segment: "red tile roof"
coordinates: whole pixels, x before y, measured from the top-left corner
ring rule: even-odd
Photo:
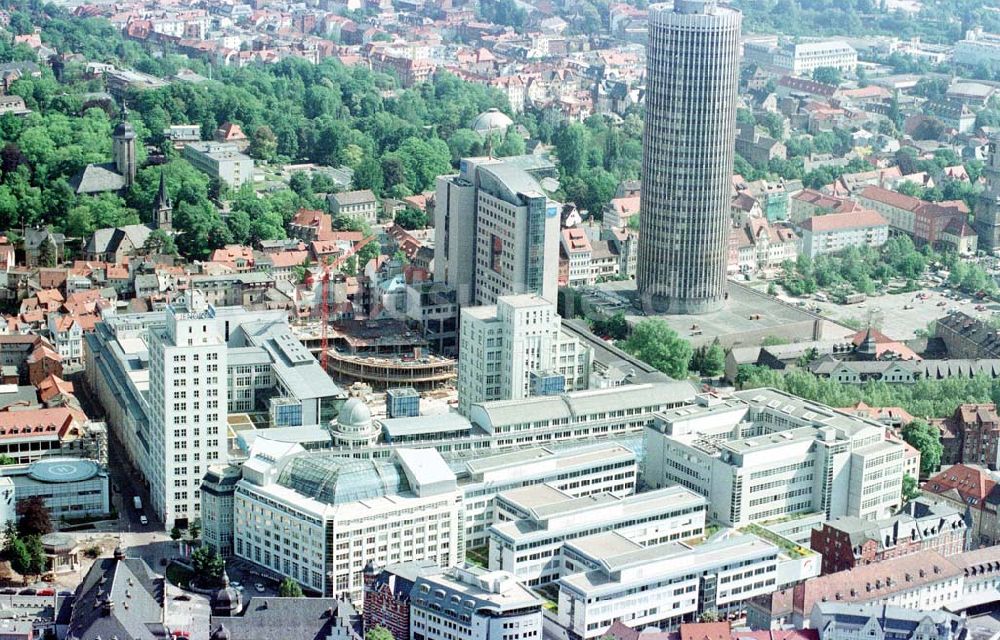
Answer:
[[[865,198],[871,200],[899,209],[910,211],[914,211],[925,202],[917,198],[876,186],[867,186],[860,192],[859,197]]]
[[[997,484],[988,471],[980,467],[962,464],[956,464],[928,479],[921,487],[924,491],[940,495],[951,493],[958,495],[962,501],[974,508],[982,509],[984,503],[996,490]]]
[[[53,408],[17,410],[9,411],[0,411],[0,439],[29,438],[51,438],[54,433],[61,439],[73,424],[73,415],[68,408]]]
[[[936,551],[927,550],[867,565],[859,565],[852,569],[829,574],[808,580],[796,585],[794,592],[794,608],[797,613],[808,615],[817,602],[835,602],[856,603],[877,602],[898,592],[914,590],[922,586],[953,579],[962,574],[961,569]]]

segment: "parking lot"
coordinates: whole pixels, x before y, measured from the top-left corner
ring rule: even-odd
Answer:
[[[819,309],[819,313],[836,321],[860,327],[867,326],[869,320],[889,337],[902,340],[914,338],[918,330],[926,330],[931,322],[953,311],[960,311],[974,317],[985,319],[1000,315],[1000,304],[989,301],[978,301],[967,295],[958,294],[947,287],[928,287],[914,292],[873,296],[858,304],[845,305],[808,299],[805,304]],[[796,302],[800,299],[789,298],[789,302]]]

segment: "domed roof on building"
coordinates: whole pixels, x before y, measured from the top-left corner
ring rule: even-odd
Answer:
[[[210,640],[231,640],[230,634],[228,630],[224,624],[220,624],[220,625],[211,635]]]
[[[395,462],[347,458],[330,452],[301,453],[285,464],[278,477],[277,483],[310,498],[332,505],[342,504],[409,491],[410,487],[406,476]]]
[[[491,108],[477,116],[472,124],[472,129],[484,136],[491,132],[496,132],[502,134],[506,132],[508,128],[514,124],[513,120],[508,116],[496,108]]]
[[[240,595],[238,591],[231,586],[227,573],[223,571],[223,586],[214,594],[211,602],[211,606],[214,611],[234,611],[240,607]]]
[[[123,137],[127,138],[136,136],[135,131],[128,119],[128,107],[123,103],[119,116],[119,120],[113,131],[113,137]]]
[[[339,425],[344,426],[363,426],[371,423],[372,419],[370,409],[360,398],[352,397],[345,402],[340,411],[337,420]]]

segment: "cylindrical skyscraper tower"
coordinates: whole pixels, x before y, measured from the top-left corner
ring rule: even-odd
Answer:
[[[647,55],[647,84],[641,194],[641,210],[637,273],[637,287],[644,308],[655,312],[685,314],[707,313],[722,308],[725,298],[731,179],[733,171],[735,135],[735,113],[738,95],[741,13],[714,0],[677,0],[672,4],[660,4],[650,7]]]

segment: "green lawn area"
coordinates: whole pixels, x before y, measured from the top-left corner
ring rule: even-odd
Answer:
[[[466,550],[466,561],[470,563],[484,568],[488,568],[488,549],[487,545],[482,547],[470,548]]]
[[[171,563],[166,569],[165,576],[170,582],[184,589],[188,588],[190,581],[194,575],[192,571],[176,563]]]
[[[799,558],[808,556],[813,554],[813,551],[805,547],[801,546],[758,525],[751,524],[744,527],[742,531],[753,534],[776,545],[791,558]]]

